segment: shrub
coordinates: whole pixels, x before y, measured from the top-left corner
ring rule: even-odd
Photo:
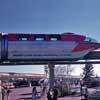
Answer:
[[[71,94],[71,91],[66,88],[63,88],[61,92],[61,96],[64,97],[62,96],[66,96]]]

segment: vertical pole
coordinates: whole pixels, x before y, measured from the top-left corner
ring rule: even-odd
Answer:
[[[26,81],[28,81],[28,86],[31,87],[32,87],[31,80],[33,79],[30,78]]]
[[[48,66],[44,66],[44,71],[46,75],[46,79],[47,78],[48,70]]]
[[[54,64],[50,63],[48,64],[49,72],[49,88],[53,88],[54,86]]]
[[[2,100],[2,84],[0,79],[0,100]]]
[[[82,88],[83,82],[80,78],[80,92],[81,98],[82,100],[83,93],[82,92]]]

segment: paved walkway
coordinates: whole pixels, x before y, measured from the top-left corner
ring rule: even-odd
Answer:
[[[12,92],[10,93],[9,100],[33,100],[31,98],[31,94],[32,88],[28,88],[30,87],[26,88],[21,88],[11,89]],[[64,97],[62,98],[58,98],[58,100],[80,100],[81,97]],[[44,99],[36,99],[39,100],[47,100],[47,98],[42,98]],[[6,99],[5,98],[5,100],[6,100]]]

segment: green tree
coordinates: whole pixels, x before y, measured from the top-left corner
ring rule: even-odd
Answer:
[[[94,73],[93,66],[92,64],[87,64],[89,63],[85,64],[85,67],[83,69],[83,78],[85,85],[89,85],[91,81],[92,77]]]

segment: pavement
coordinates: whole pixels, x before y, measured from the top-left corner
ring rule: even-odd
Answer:
[[[8,100],[32,100],[31,96],[32,98],[32,87],[25,87],[23,88],[15,88],[11,89],[11,92],[9,96]],[[81,97],[79,96],[68,96],[64,97],[58,98],[58,100],[81,100]],[[89,93],[94,93],[92,92],[99,90],[97,89],[88,89]],[[45,97],[40,99],[39,97],[37,100],[47,100],[46,95]],[[38,92],[39,92],[40,88],[39,90],[39,87],[36,87]],[[0,100],[2,100],[1,97],[2,99],[1,95],[2,96],[0,91]],[[7,100],[7,96],[5,94],[5,99],[3,100]]]
[[[33,100],[31,99],[32,93],[31,95],[32,91],[32,88],[30,87],[27,87],[23,88],[17,88],[11,89],[11,94],[10,92],[9,99],[8,100]],[[58,98],[58,100],[80,100],[81,98],[82,97],[76,96],[74,96],[70,97],[72,96],[68,96],[66,97]],[[39,97],[37,100],[47,100],[47,98],[45,97],[43,98],[40,99]],[[5,96],[5,100],[7,100],[6,98]],[[39,90],[38,88],[37,90]]]

